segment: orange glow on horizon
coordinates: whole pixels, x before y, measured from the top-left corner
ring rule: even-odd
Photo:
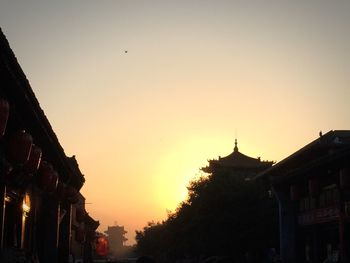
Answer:
[[[150,220],[159,221],[166,218],[168,210],[174,210],[187,196],[186,185],[199,174],[199,169],[207,164],[207,160],[232,153],[237,130],[238,148],[243,154],[264,160],[279,161],[316,138],[320,130],[349,129],[350,65],[349,44],[350,2],[301,2],[251,1],[175,1],[77,1],[58,2],[7,1],[1,4],[0,24],[67,156],[75,155],[86,181],[81,191],[86,199],[88,213],[101,223],[100,232],[116,221],[128,231],[128,244],[134,243],[135,229],[142,229]]]

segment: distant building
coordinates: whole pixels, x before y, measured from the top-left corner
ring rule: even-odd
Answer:
[[[100,224],[99,221],[94,220],[91,216],[87,213],[84,219],[85,240],[84,245],[84,262],[87,263],[92,263],[93,261],[96,250],[97,234],[96,230]]]
[[[125,249],[124,244],[127,240],[126,236],[124,235],[128,232],[124,230],[124,226],[120,226],[116,225],[117,226],[108,226],[108,228],[105,232],[107,235],[109,243],[109,247],[110,253],[111,254],[117,257],[121,256],[124,252]]]
[[[261,161],[260,157],[258,158],[253,158],[243,154],[239,152],[237,144],[237,138],[235,141],[235,145],[234,149],[232,153],[225,157],[221,157],[217,158],[219,159],[209,160],[209,165],[201,169],[203,171],[207,173],[211,173],[215,174],[218,171],[225,171],[230,173],[236,176],[242,176],[246,179],[250,179],[258,173],[272,166],[273,162],[269,161]]]
[[[349,262],[350,258],[350,131],[330,131],[310,143],[259,175],[258,178],[269,179],[279,204],[280,238],[280,245],[282,262],[289,263],[295,263],[312,262],[316,263],[327,262]]]
[[[70,253],[74,259],[78,262],[83,262],[88,263],[93,261],[93,255],[95,247],[96,237],[96,230],[100,223],[91,218],[88,214],[85,209],[85,198],[79,193],[79,201],[75,204],[72,205],[72,216],[71,223],[72,221],[71,234],[71,244]]]

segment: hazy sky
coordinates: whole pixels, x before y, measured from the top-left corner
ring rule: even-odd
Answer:
[[[32,1],[0,0],[0,24],[42,107],[67,154],[76,156],[86,180],[82,191],[88,201],[87,209],[93,218],[100,220],[102,230],[116,222],[125,226],[132,244],[135,229],[141,229],[148,221],[165,219],[167,209],[174,210],[177,204],[186,197],[186,185],[210,159],[232,153],[236,132],[240,151],[250,156],[279,161],[317,137],[319,130],[350,129],[350,107],[350,1],[182,1],[178,0],[170,1],[97,1]]]

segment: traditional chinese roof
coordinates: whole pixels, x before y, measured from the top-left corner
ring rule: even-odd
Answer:
[[[323,135],[320,131],[320,137],[305,146],[268,169],[257,175],[257,178],[271,177],[273,182],[277,183],[311,173],[312,170],[319,169],[323,169],[330,170],[333,166],[342,165],[348,165],[350,153],[350,131],[346,130],[337,130],[331,131]]]
[[[118,239],[120,238],[123,242],[129,240],[124,236],[127,232],[126,230],[125,232],[124,226],[108,226],[108,230],[104,231],[108,236],[108,237],[111,242],[111,239]]]
[[[76,159],[75,155],[71,156],[73,157],[67,157],[67,160],[71,168],[74,172],[76,176],[71,179],[71,183],[78,189],[80,189],[83,185],[85,181],[85,180],[84,176],[80,170],[79,165]]]
[[[51,163],[57,171],[61,180],[69,185],[73,180],[83,181],[84,178],[74,178],[80,176],[74,172],[67,160],[64,150],[50,124],[35,95],[25,74],[19,64],[16,57],[0,27],[0,79],[1,81],[0,96],[5,99],[10,103],[10,114],[7,126],[7,133],[12,133],[18,130],[25,130],[33,136],[34,143],[42,149],[43,153],[43,158]],[[77,184],[80,190],[80,186],[81,182]]]
[[[126,230],[125,232],[124,226],[120,226],[116,225],[118,226],[108,226],[108,229],[104,232],[109,235],[115,233],[120,233],[124,234],[128,232]]]
[[[91,229],[94,230],[96,230],[100,224],[99,221],[95,220],[88,214],[87,214],[84,221],[87,226]]]
[[[260,157],[258,158],[253,158],[239,152],[237,144],[237,138],[235,141],[235,145],[234,149],[232,153],[225,157],[220,157],[216,160],[209,160],[209,166],[202,168],[203,171],[208,173],[212,172],[215,167],[221,167],[235,169],[261,169],[269,167],[273,164],[273,162],[267,161],[261,161]]]

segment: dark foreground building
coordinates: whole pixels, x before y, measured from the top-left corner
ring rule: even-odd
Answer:
[[[78,194],[85,181],[84,176],[71,164],[71,159],[67,158],[49,122],[43,112],[37,100],[4,35],[0,29],[0,262],[68,262],[71,251],[72,207],[79,201]],[[84,217],[87,221],[86,228],[91,232],[98,222],[92,222],[92,218]],[[87,232],[82,234],[86,236]]]
[[[280,231],[280,242],[282,262],[286,263],[319,262],[349,262],[350,250],[350,131],[331,131],[324,135],[320,133],[320,137],[272,167],[259,175],[259,178],[269,178],[279,203]]]

